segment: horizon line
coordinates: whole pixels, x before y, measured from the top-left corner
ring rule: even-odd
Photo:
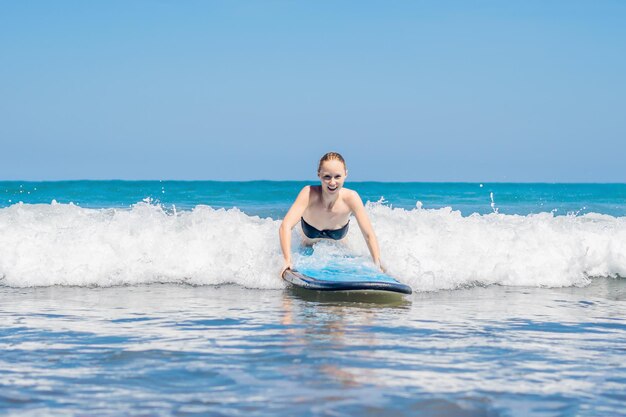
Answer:
[[[0,179],[0,183],[44,183],[67,182],[204,182],[227,183],[282,182],[296,182],[300,183],[317,181],[306,179],[272,180],[266,179],[228,180],[218,179],[128,179],[115,178],[111,179],[64,179],[42,180],[26,180],[14,179],[6,180]],[[418,181],[408,180],[394,180],[390,181],[370,180],[355,180],[353,181],[346,181],[347,184],[356,183],[404,184],[504,184],[551,184],[592,185],[626,185],[626,181],[622,182],[616,181],[513,181],[466,181],[454,180],[450,181],[440,180],[422,180]]]

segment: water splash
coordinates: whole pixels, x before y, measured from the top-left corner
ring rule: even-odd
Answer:
[[[160,282],[185,283],[196,285],[214,285],[232,283],[251,288],[283,288],[284,284],[277,276],[282,263],[277,231],[280,221],[246,214],[237,209],[214,209],[208,206],[197,206],[191,210],[167,209],[160,205],[148,202],[135,203],[130,209],[87,209],[75,205],[55,203],[49,204],[17,204],[0,210],[0,274],[3,278],[2,285],[17,287],[55,285],[105,286]],[[450,208],[434,209],[417,208],[408,210],[369,202],[366,206],[380,243],[383,265],[391,275],[419,290],[452,289],[474,285],[551,286],[586,285],[593,276],[626,276],[626,218],[591,213],[580,216],[555,216],[550,213],[526,215],[506,215],[496,212],[465,217]],[[369,252],[358,227],[351,227],[346,239],[339,242],[324,241],[314,247],[310,260],[322,264],[331,256],[350,256],[365,264],[371,263]],[[299,263],[300,231],[297,226],[292,233],[295,266]]]

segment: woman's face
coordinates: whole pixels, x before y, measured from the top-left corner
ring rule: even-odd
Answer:
[[[336,160],[328,160],[323,163],[318,174],[321,180],[322,191],[332,194],[337,194],[343,185],[347,174],[344,164],[340,161]]]

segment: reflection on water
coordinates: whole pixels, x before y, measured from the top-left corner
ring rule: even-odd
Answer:
[[[626,341],[626,281],[602,279],[585,288],[550,289],[494,287],[419,294],[391,299],[356,299],[312,293],[250,290],[235,286],[199,287],[172,285],[102,288],[0,288],[0,405],[3,415],[240,415],[330,415],[517,416],[537,415],[620,416],[626,397],[626,367],[623,363]]]
[[[354,294],[297,290],[291,290],[284,293],[283,298],[284,317],[283,324],[296,325],[284,328],[287,342],[290,346],[297,346],[304,351],[319,377],[327,380],[326,385],[339,385],[343,387],[356,387],[365,383],[371,376],[371,368],[352,369],[343,361],[332,360],[340,357],[346,359],[357,352],[352,348],[356,340],[361,345],[370,347],[359,354],[365,358],[372,358],[372,353],[379,343],[376,339],[376,333],[362,330],[371,327],[375,318],[370,308],[384,306],[388,308],[398,304],[405,305],[409,304],[401,297],[386,297],[380,294]],[[306,314],[300,314],[303,305],[314,309]],[[323,305],[323,314],[318,314],[315,310],[315,305]],[[351,314],[355,317],[348,324],[348,318]],[[315,370],[316,359],[319,359],[319,367]]]

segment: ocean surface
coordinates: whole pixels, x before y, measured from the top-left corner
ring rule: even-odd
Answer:
[[[305,182],[68,181],[64,182],[0,182],[0,415],[7,416],[153,416],[265,416],[269,415],[326,416],[626,416],[626,184],[346,183],[362,196],[380,242],[383,264],[389,274],[414,288],[413,295],[385,300],[325,296],[294,291],[277,277],[282,263],[278,241],[279,222]],[[371,267],[365,243],[354,220],[343,242],[322,242],[305,251],[297,226],[293,232],[295,266],[321,264],[338,256]]]

